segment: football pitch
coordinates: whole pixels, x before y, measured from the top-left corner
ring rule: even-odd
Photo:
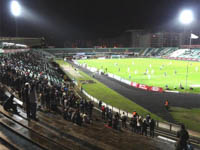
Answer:
[[[142,84],[144,84],[150,86],[162,87],[162,88],[166,89],[166,85],[170,90],[175,90],[183,92],[199,93],[200,91],[200,62],[185,61],[177,60],[173,60],[153,58],[130,58],[126,59],[95,59],[79,60],[79,63],[85,63],[90,67],[94,67],[106,73],[111,73],[119,76],[125,79]],[[179,88],[181,84],[184,89]],[[187,89],[186,86],[186,78],[187,80]],[[190,87],[194,87],[192,91]]]

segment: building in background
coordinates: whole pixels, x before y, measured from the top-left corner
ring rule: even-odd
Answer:
[[[165,32],[167,31],[154,32],[143,30],[127,30],[120,35],[116,37],[108,38],[104,38],[93,40],[82,40],[66,41],[66,47],[74,47],[85,48],[98,47],[105,48],[112,47],[110,48],[119,47],[150,47],[154,48],[167,47],[179,47],[182,45],[189,45],[190,43],[190,32],[186,32],[182,33],[178,32]],[[200,44],[200,40],[198,39],[196,40],[192,40],[192,44]]]
[[[144,45],[142,46],[146,47],[155,47],[153,48],[162,47],[179,47],[180,43],[180,35],[179,33],[171,32],[157,32],[155,33],[146,33],[146,34],[141,36],[141,39],[140,46]]]

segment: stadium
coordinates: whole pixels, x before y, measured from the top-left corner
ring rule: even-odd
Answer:
[[[24,12],[28,11],[24,6],[20,6],[17,0],[11,3],[11,11],[15,18],[15,31],[16,37],[7,37],[0,33],[0,138],[0,149],[5,150],[13,149],[14,150],[56,150],[122,150],[126,149],[147,150],[185,150],[200,149],[200,103],[199,99],[200,89],[200,44],[199,34],[196,30],[190,31],[186,26],[184,31],[152,31],[144,29],[129,29],[114,35],[97,39],[88,40],[86,34],[85,40],[70,40],[64,42],[64,48],[56,48],[59,46],[49,46],[48,42],[52,44],[50,40],[61,41],[50,35],[46,38],[33,36],[27,37],[18,37],[18,18],[21,14],[21,7]],[[193,20],[191,15],[192,11],[185,10],[180,15],[180,20],[182,24],[190,24]],[[39,15],[26,13],[29,18],[41,18],[37,21],[45,25],[46,30],[52,28],[43,22],[41,20],[46,20]],[[60,30],[57,26],[52,31]],[[21,32],[26,30],[21,27]],[[73,39],[76,35],[70,35]]]
[[[25,45],[15,44],[4,42],[2,45],[2,56],[9,54],[24,53],[31,51],[39,56],[46,61],[44,68],[49,68],[50,63],[58,63],[62,71],[66,73],[64,79],[69,78],[81,92],[85,97],[97,104],[102,100],[102,104],[114,111],[122,115],[124,111],[128,117],[132,118],[132,112],[134,111],[143,116],[149,115],[157,121],[158,128],[175,132],[178,128],[180,123],[184,123],[190,131],[189,132],[194,138],[194,142],[198,136],[199,129],[198,118],[199,109],[200,104],[198,100],[199,98],[199,88],[200,82],[198,78],[199,76],[199,55],[200,49],[184,49],[175,47],[165,48],[94,48],[70,48],[60,49],[56,48],[46,49],[31,49]],[[43,76],[44,77],[52,82],[61,83],[63,79],[51,77],[50,72]],[[165,100],[169,100],[170,105],[169,111],[165,108]],[[32,77],[35,73],[31,71],[29,73]]]

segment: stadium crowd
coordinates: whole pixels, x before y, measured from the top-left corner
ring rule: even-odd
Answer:
[[[26,52],[22,53],[18,53],[12,54],[5,56],[0,56],[0,80],[1,84],[0,93],[1,100],[5,98],[3,93],[2,86],[3,85],[13,88],[16,93],[13,93],[3,104],[4,109],[8,111],[12,110],[16,113],[18,113],[16,104],[14,104],[13,98],[17,95],[21,99],[23,103],[23,107],[26,112],[28,120],[29,119],[39,120],[36,115],[37,110],[50,111],[59,111],[63,114],[63,118],[77,124],[81,126],[83,122],[84,123],[91,123],[94,105],[92,102],[77,96],[75,92],[71,86],[71,81],[63,81],[64,75],[57,69],[59,68],[53,65],[54,64],[49,63],[36,52]],[[150,132],[150,137],[154,137],[155,122],[150,115],[143,117],[134,110],[133,116],[129,122],[132,132],[143,135],[147,136],[147,128],[149,127]],[[127,128],[128,120],[127,116],[123,111],[123,114],[115,113],[110,109],[103,105],[101,101],[99,103],[99,107],[102,113],[102,119],[107,123],[107,127],[111,127],[119,131],[121,128]],[[182,135],[179,133],[179,138]]]
[[[150,137],[154,137],[155,122],[153,118],[150,117],[150,115],[148,115],[145,117],[140,116],[135,110],[133,113],[132,119],[131,117],[130,124],[129,122],[132,132],[147,136],[147,128],[149,127],[150,132]],[[114,129],[120,129],[120,119],[121,121],[122,128],[127,128],[128,118],[124,111],[121,117],[118,112],[113,115],[113,114],[112,110],[107,107],[103,106],[105,105],[102,106],[102,102],[100,100],[99,104],[99,108],[101,108],[102,114],[102,119],[108,122],[108,126],[111,127],[113,126]]]
[[[5,56],[0,58],[1,63],[0,66],[0,82],[5,85],[14,89],[15,89],[16,93],[23,103],[23,107],[26,112],[28,119],[33,119],[37,120],[36,111],[39,109],[47,111],[59,111],[60,107],[64,118],[80,125],[84,122],[87,123],[91,123],[92,119],[92,115],[94,104],[90,101],[88,101],[77,96],[73,90],[70,90],[70,82],[63,82],[63,73],[57,73],[57,68],[46,62],[38,53],[30,52],[25,52],[23,53],[18,53]],[[128,119],[124,113],[122,116],[118,113],[113,114],[112,110],[111,110],[106,107],[102,106],[102,119],[108,122],[108,126],[118,130],[122,127],[122,128],[126,128]],[[130,122],[131,127],[134,132],[143,134],[147,135],[147,125],[148,127],[151,119],[153,127],[155,127],[155,123],[153,119],[147,118],[147,121],[137,114],[133,116]],[[18,113],[17,108],[13,101],[14,95],[12,95],[4,104],[4,108],[7,110],[12,109],[16,113]]]
[[[71,82],[67,81],[63,81],[64,75],[58,68],[55,64],[52,64],[45,62],[45,59],[41,58],[38,53],[30,52],[23,53],[18,53],[0,57],[0,81],[2,84],[12,88],[16,92],[11,95],[3,104],[4,110],[11,110],[18,114],[17,107],[13,100],[16,95],[21,99],[23,103],[23,107],[26,112],[28,120],[29,119],[39,120],[36,116],[37,110],[49,111],[54,111],[61,112],[64,118],[80,125],[84,122],[86,123],[90,123],[92,119],[93,103],[84,99],[82,99],[76,95],[74,90],[71,87]],[[1,87],[0,94],[4,96],[3,92]]]

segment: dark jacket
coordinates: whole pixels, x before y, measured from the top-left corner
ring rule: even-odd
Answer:
[[[4,109],[7,110],[11,108],[13,104],[14,95],[11,95],[5,102],[3,105]]]
[[[177,150],[181,150],[187,147],[187,142],[189,138],[189,135],[186,129],[181,129],[181,130],[177,132],[177,136],[179,139],[177,145]]]
[[[150,130],[154,130],[155,126],[155,122],[154,119],[151,119],[150,124],[149,123]]]

